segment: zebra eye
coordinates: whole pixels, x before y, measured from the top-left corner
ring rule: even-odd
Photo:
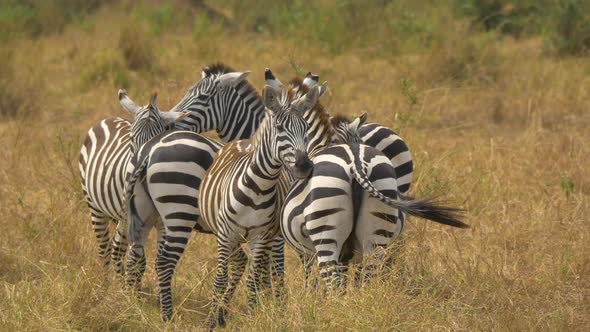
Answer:
[[[285,128],[281,125],[283,124],[276,124],[276,129],[280,131],[283,131],[284,129]]]

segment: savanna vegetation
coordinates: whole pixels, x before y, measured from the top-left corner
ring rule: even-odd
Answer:
[[[177,270],[174,284],[176,317],[169,323],[161,322],[156,301],[157,283],[153,268],[154,242],[148,248],[148,267],[141,295],[125,288],[112,272],[104,274],[97,256],[97,247],[81,190],[77,166],[78,152],[87,129],[104,117],[125,116],[116,97],[118,88],[125,88],[135,100],[145,105],[151,92],[157,89],[162,111],[174,105],[210,62],[222,61],[238,70],[251,70],[250,81],[261,90],[264,67],[270,67],[283,81],[311,70],[331,84],[323,102],[331,112],[355,115],[368,110],[370,120],[392,127],[407,141],[416,163],[412,193],[418,196],[439,196],[467,210],[468,230],[452,229],[411,218],[401,239],[390,250],[394,263],[385,267],[382,277],[361,288],[349,287],[344,295],[327,296],[321,291],[305,290],[301,266],[292,250],[287,252],[287,299],[281,306],[268,297],[251,313],[247,308],[244,287],[240,288],[230,308],[228,330],[494,330],[585,331],[590,325],[590,125],[590,2],[581,0],[467,0],[361,1],[327,0],[310,1],[168,0],[123,1],[77,0],[30,1],[4,0],[0,4],[0,229],[0,330],[201,330],[208,311],[215,264],[215,240],[210,236],[195,234]]]

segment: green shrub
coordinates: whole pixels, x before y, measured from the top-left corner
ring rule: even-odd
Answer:
[[[95,10],[105,1],[97,0],[69,0],[35,1],[3,0],[0,4],[0,41],[6,41],[12,39],[25,37],[28,38],[34,38],[44,34],[60,33],[66,25],[75,20],[80,20],[80,18]]]
[[[133,15],[136,22],[140,24],[144,24],[149,30],[149,31],[155,35],[159,35],[176,27],[181,25],[186,22],[187,13],[186,8],[178,7],[173,6],[170,2],[165,1],[160,4],[142,4],[137,6],[133,12]]]
[[[550,0],[521,0],[517,1],[513,0],[456,0],[456,4],[461,14],[466,15],[473,16],[475,23],[480,24],[484,27],[486,31],[497,30],[504,34],[509,34],[517,37],[525,33],[534,33],[538,32]]]
[[[363,2],[350,0],[328,1],[304,1],[300,0],[286,1],[277,1],[263,0],[253,3],[236,0],[220,1],[221,6],[226,5],[233,14],[234,19],[239,18],[239,23],[243,28],[260,33],[267,33],[288,39],[295,40],[304,47],[306,43],[318,44],[331,53],[337,54],[356,48],[372,54],[390,55],[402,51],[410,51],[429,45],[435,37],[435,32],[444,28],[438,18],[446,19],[450,10],[445,2],[429,0],[410,2],[377,1]]]
[[[552,11],[554,24],[548,37],[548,41],[549,47],[557,53],[563,55],[580,55],[587,54],[590,50],[590,4],[588,1],[568,0],[562,0],[554,11]]]

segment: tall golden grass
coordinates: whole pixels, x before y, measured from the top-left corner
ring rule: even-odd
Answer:
[[[281,306],[266,298],[256,310],[248,311],[243,286],[230,306],[229,330],[498,330],[585,331],[590,325],[590,198],[590,58],[552,58],[544,55],[542,41],[534,39],[515,40],[494,38],[471,31],[461,21],[451,25],[453,38],[433,49],[387,57],[367,56],[363,49],[353,49],[337,55],[317,44],[307,44],[266,34],[224,34],[222,26],[198,26],[196,31],[181,27],[155,34],[140,30],[124,37],[144,38],[152,46],[149,66],[128,70],[120,36],[131,24],[124,6],[106,6],[90,17],[85,28],[71,24],[62,33],[33,40],[16,40],[9,44],[12,85],[20,99],[15,117],[5,117],[0,124],[0,294],[0,330],[202,330],[211,294],[216,246],[213,237],[195,234],[178,268],[174,283],[175,318],[169,323],[161,322],[156,301],[157,284],[153,268],[154,248],[151,242],[143,293],[138,295],[125,288],[112,273],[103,274],[87,210],[83,201],[77,167],[78,151],[86,130],[101,118],[124,115],[117,104],[116,89],[123,86],[137,102],[146,103],[150,92],[159,89],[161,109],[170,108],[199,76],[201,67],[218,59],[240,70],[252,70],[250,81],[262,89],[264,67],[269,67],[284,80],[310,69],[329,82],[331,89],[324,101],[331,111],[354,115],[368,110],[370,119],[396,129],[409,145],[415,159],[416,171],[413,192],[416,196],[442,196],[468,211],[466,220],[472,227],[467,230],[455,230],[412,218],[398,244],[392,250],[395,261],[382,277],[361,288],[349,287],[344,295],[326,296],[322,291],[305,290],[302,269],[292,250],[287,252],[287,301]],[[198,33],[203,31],[214,35],[209,40]]]

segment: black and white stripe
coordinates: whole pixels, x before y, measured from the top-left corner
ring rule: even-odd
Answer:
[[[137,106],[127,95],[125,91],[119,90],[118,96],[122,108],[134,116],[133,123],[120,118],[107,119],[102,121],[96,126],[90,129],[80,153],[79,167],[82,179],[82,186],[91,214],[92,225],[99,243],[99,255],[102,259],[105,268],[109,265],[111,257],[111,250],[114,250],[113,257],[116,272],[123,274],[123,268],[121,261],[126,249],[125,234],[125,223],[120,223],[125,219],[122,213],[123,190],[125,174],[131,157],[138,147],[153,137],[171,127],[175,121],[179,121],[187,115],[183,113],[173,112],[160,112],[157,107],[157,94],[153,95],[148,105],[141,107]],[[109,230],[109,219],[117,221],[118,225],[111,249]]]
[[[440,206],[429,200],[415,200],[403,195],[396,180],[395,168],[388,157],[379,150],[363,144],[353,143],[335,145],[322,148],[313,156],[314,169],[310,178],[299,181],[293,185],[286,199],[282,213],[282,230],[287,242],[309,261],[316,255],[321,274],[330,286],[339,286],[341,281],[341,274],[352,259],[369,258],[365,274],[369,277],[384,258],[373,254],[375,249],[387,246],[402,232],[405,220],[405,213],[456,227],[467,227],[459,220],[458,209]],[[353,141],[362,119],[358,119],[351,124],[346,124],[346,132],[336,129],[336,134],[340,133],[341,139]],[[306,275],[310,271],[306,267]]]
[[[247,284],[249,292],[249,305],[256,304],[256,292],[261,286],[270,287],[270,281],[268,269],[272,242],[279,230],[278,213],[280,209],[284,193],[279,186],[282,166],[286,165],[295,177],[303,178],[309,175],[312,166],[307,154],[306,137],[308,126],[302,114],[317,104],[320,92],[318,88],[311,89],[307,94],[295,100],[290,89],[279,96],[274,87],[266,86],[263,91],[263,99],[268,112],[265,119],[250,142],[240,141],[228,144],[222,148],[202,184],[199,202],[203,219],[218,237],[218,258],[214,289],[214,301],[207,323],[209,328],[224,324],[226,308],[230,301],[247,262],[246,254],[241,247],[242,243],[249,242],[251,248],[252,258]],[[228,280],[228,272],[231,265],[232,274]]]
[[[172,312],[171,280],[177,264],[183,252],[192,229],[203,232],[210,232],[208,228],[199,218],[200,214],[198,202],[200,184],[222,144],[189,131],[176,131],[154,138],[142,148],[133,162],[138,167],[128,187],[130,219],[130,236],[133,242],[129,263],[131,274],[129,280],[131,284],[140,282],[144,269],[145,255],[143,246],[151,228],[157,225],[157,216],[161,217],[164,227],[158,227],[158,256],[156,264],[160,288],[160,301],[162,308],[162,319],[170,319]],[[228,140],[237,137],[249,138],[258,126],[260,121],[264,116],[264,108],[261,98],[253,87],[244,80],[230,89],[224,89],[218,92],[220,99],[214,103],[218,111],[216,115],[203,113],[198,119],[201,123],[209,123],[205,116],[213,117],[215,122],[221,129],[217,132]],[[212,69],[207,69],[204,75],[222,76],[227,75],[237,76],[228,67],[216,66]],[[235,121],[226,123],[217,121]],[[145,178],[145,181],[134,182]]]
[[[206,232],[208,227],[198,220],[199,210],[198,204],[194,204],[199,196],[199,187],[204,174],[218,149],[213,142],[199,135],[183,132],[165,134],[153,140],[144,147],[139,154],[138,160],[143,161],[143,167],[137,168],[143,172],[135,178],[146,179],[145,183],[140,186],[129,186],[139,191],[133,197],[134,204],[145,207],[137,210],[145,211],[140,218],[138,213],[134,218],[138,218],[138,224],[143,225],[140,239],[137,244],[137,257],[141,257],[143,253],[143,240],[149,230],[148,224],[155,224],[147,220],[154,210],[164,219],[174,219],[174,222],[181,223],[188,234],[191,225],[198,230]],[[284,270],[283,255],[284,246],[282,237],[280,233],[273,242],[272,267],[273,274],[276,274],[278,283],[281,284],[281,274]],[[171,302],[170,282],[172,278],[171,274],[160,280],[160,303]],[[241,118],[240,113],[245,111],[262,116],[263,112],[254,109],[234,108],[226,111],[236,113],[233,118]],[[317,84],[317,77],[310,74],[302,81],[308,85]],[[233,127],[229,126],[228,132],[241,133],[242,135],[248,131],[240,129],[239,124]],[[243,98],[251,101],[255,95],[259,99],[259,103],[251,103],[250,105],[262,104],[258,93],[250,94]],[[177,257],[181,256],[185,246],[176,242]],[[163,247],[164,230],[160,229],[158,249]],[[181,228],[176,228],[174,238],[188,238],[189,235],[176,231]],[[265,75],[268,82],[272,84],[274,77],[268,70]],[[178,260],[168,264],[173,271]],[[168,319],[168,315],[163,312],[163,318]],[[219,116],[219,118],[229,118],[229,116]],[[243,89],[247,92],[253,89]]]

